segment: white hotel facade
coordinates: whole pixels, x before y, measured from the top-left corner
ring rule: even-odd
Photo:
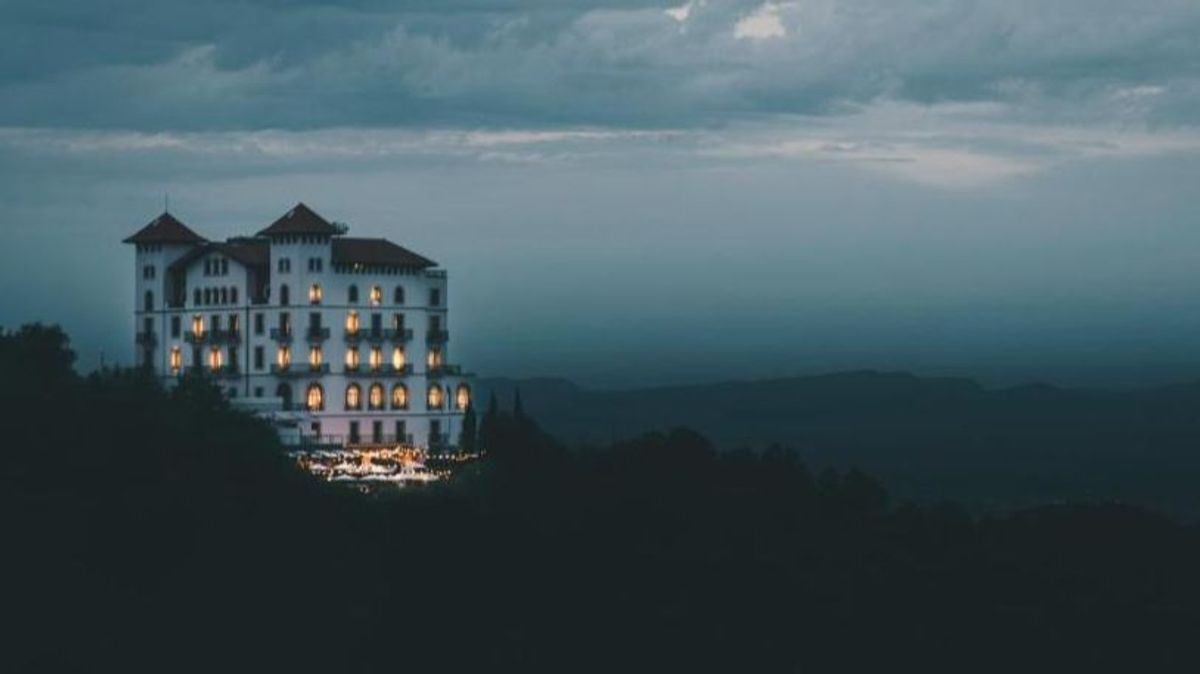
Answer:
[[[458,444],[462,415],[472,397],[469,382],[456,365],[450,365],[446,274],[433,261],[386,240],[347,237],[345,227],[330,222],[301,203],[255,235],[218,242],[207,240],[166,212],[124,241],[135,246],[136,330],[135,347],[139,364],[153,370],[169,386],[192,370],[212,376],[231,400],[273,419],[285,441],[348,445],[401,444],[437,450]]]

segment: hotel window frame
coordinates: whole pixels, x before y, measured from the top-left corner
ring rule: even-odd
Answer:
[[[319,283],[314,283],[309,286],[308,295],[309,303],[312,305],[321,305],[323,298],[323,289]]]
[[[285,283],[280,285],[279,294],[279,306],[290,306],[290,290],[288,284]]]
[[[306,388],[305,407],[308,411],[323,411],[325,408],[325,399],[323,386],[319,383],[313,382]],[[314,394],[316,398],[316,404],[314,407]]]
[[[399,285],[394,287],[393,298],[393,305],[403,305],[405,302],[405,291],[403,286]]]
[[[344,402],[345,404],[344,409],[347,411],[358,411],[362,409],[362,390],[360,385],[354,382],[352,382],[346,386]]]
[[[408,388],[404,383],[397,383],[392,387],[390,399],[391,409],[396,410],[409,410],[410,400]],[[399,402],[396,401],[399,395]]]
[[[358,288],[356,284],[350,284],[347,289],[347,302],[350,304],[357,304],[359,301],[359,297]]]
[[[386,391],[382,383],[374,382],[368,387],[367,400],[367,406],[370,411],[381,411],[387,408],[388,401],[386,395]]]
[[[383,293],[381,285],[373,285],[369,291],[369,302],[371,306],[381,306],[382,304]]]

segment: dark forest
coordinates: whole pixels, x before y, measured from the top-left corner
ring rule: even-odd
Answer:
[[[778,445],[722,453],[701,434],[681,428],[605,445],[563,446],[519,405],[494,406],[481,416],[480,439],[488,457],[444,484],[367,496],[314,480],[288,460],[269,426],[229,408],[216,388],[200,377],[167,391],[137,369],[76,375],[68,337],[57,328],[30,325],[0,337],[0,389],[5,456],[0,472],[5,533],[7,671],[656,671],[837,671],[1190,670],[1200,609],[1200,530],[1163,514],[1099,499],[980,514],[955,503],[895,499],[870,468],[809,466],[797,451]]]

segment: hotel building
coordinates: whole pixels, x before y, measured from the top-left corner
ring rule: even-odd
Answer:
[[[331,223],[301,203],[253,236],[210,242],[166,211],[124,241],[135,246],[136,350],[138,363],[156,373],[169,386],[191,371],[202,372],[218,383],[232,401],[265,415],[277,425],[285,442],[339,445],[404,444],[436,450],[457,445],[462,416],[471,398],[470,384],[457,366],[450,364],[446,273],[431,260],[386,240],[348,237],[344,225]]]

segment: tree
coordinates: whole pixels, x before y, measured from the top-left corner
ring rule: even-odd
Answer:
[[[494,390],[490,394],[488,407],[482,419],[478,434],[478,448],[485,452],[491,452],[495,449],[499,411],[497,399]]]
[[[463,420],[459,443],[460,448],[463,452],[472,453],[475,451],[477,443],[477,423],[476,414],[473,406],[473,402],[468,401]]]

